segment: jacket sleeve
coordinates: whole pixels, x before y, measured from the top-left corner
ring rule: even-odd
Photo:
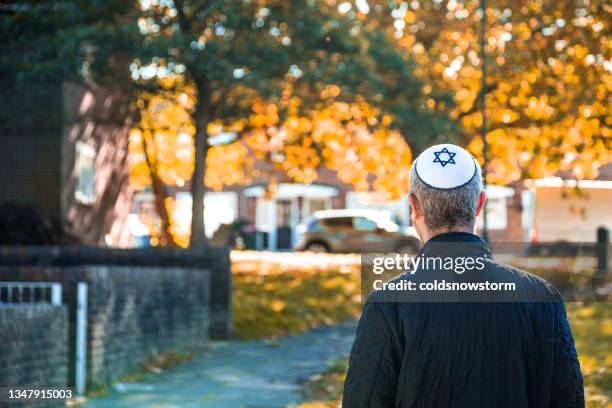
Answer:
[[[390,327],[388,318],[382,310],[382,306],[389,306],[388,302],[382,305],[370,299],[366,304],[358,326],[355,340],[350,354],[348,370],[344,385],[342,408],[360,408],[371,407],[382,408],[394,406],[397,383],[397,379],[401,365],[401,349],[394,330]]]
[[[580,369],[580,365],[574,343],[574,341],[564,304],[560,301],[557,305],[556,334],[554,346],[554,358],[553,362],[551,407],[585,407],[584,397],[583,378]]]

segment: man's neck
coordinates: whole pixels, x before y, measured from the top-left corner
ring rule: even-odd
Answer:
[[[425,231],[422,238],[424,243],[425,242],[429,241],[432,237],[443,234],[448,233],[456,232],[465,233],[475,234],[475,226],[470,227],[466,226],[464,227],[450,227],[433,230],[429,230]]]

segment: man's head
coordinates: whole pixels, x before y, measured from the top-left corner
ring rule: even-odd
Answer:
[[[442,144],[428,148],[413,162],[410,172],[410,194],[409,199],[412,211],[412,219],[416,230],[422,240],[426,241],[433,236],[441,233],[455,231],[474,232],[476,227],[476,218],[479,214],[486,199],[486,194],[483,189],[483,185],[481,169],[472,155],[460,147],[452,144]]]

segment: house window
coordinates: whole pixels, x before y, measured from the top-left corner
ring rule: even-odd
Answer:
[[[96,153],[93,147],[80,141],[76,143],[75,162],[76,178],[75,198],[79,203],[90,204],[94,203],[96,199],[95,188],[95,159]]]

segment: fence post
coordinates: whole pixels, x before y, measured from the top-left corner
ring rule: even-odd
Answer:
[[[87,357],[86,353],[87,319],[87,309],[88,287],[87,283],[83,282],[79,282],[77,285],[76,334],[76,357],[75,382],[76,394],[81,395],[85,395],[86,385],[86,363]]]
[[[51,304],[54,305],[61,305],[62,303],[62,285],[59,283],[52,283],[51,286]]]
[[[597,242],[596,246],[597,258],[597,269],[596,274],[600,276],[606,276],[608,271],[609,257],[609,236],[610,234],[608,229],[604,227],[599,227],[597,230]]]

